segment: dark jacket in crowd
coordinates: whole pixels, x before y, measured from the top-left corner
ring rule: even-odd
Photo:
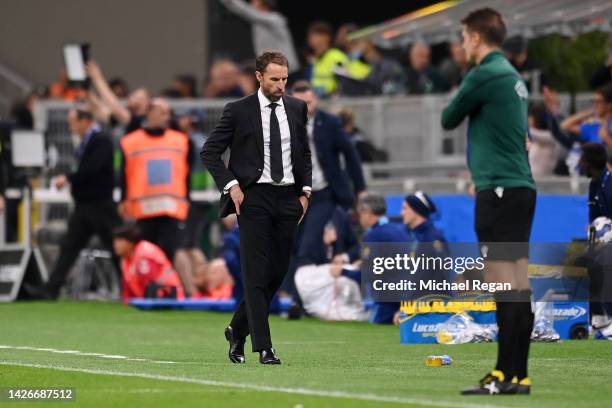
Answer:
[[[359,155],[349,137],[343,129],[339,118],[328,113],[318,110],[314,118],[314,127],[313,131],[314,145],[320,166],[337,203],[346,208],[352,206],[355,199],[353,191],[358,192],[365,190],[365,183]],[[346,169],[353,185],[353,190],[351,189],[347,175],[341,166],[339,158],[340,154],[344,156],[346,164]]]
[[[77,153],[78,166],[76,171],[68,176],[69,181],[71,185],[71,193],[76,203],[103,202],[112,202],[113,198],[114,180],[114,170],[113,166],[114,154],[114,149],[113,142],[107,134],[99,131],[94,131],[88,139],[84,139],[85,145],[79,147],[83,149],[81,153]]]

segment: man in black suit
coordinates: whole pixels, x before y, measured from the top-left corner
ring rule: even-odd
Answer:
[[[221,118],[204,145],[200,156],[222,192],[220,217],[237,212],[240,231],[241,266],[245,295],[225,332],[226,337],[230,344],[229,359],[235,363],[245,363],[244,344],[246,336],[251,335],[252,351],[260,353],[261,364],[280,364],[271,343],[268,319],[270,302],[287,272],[296,228],[307,208],[311,190],[311,155],[306,131],[307,109],[305,102],[284,95],[288,72],[288,61],[282,53],[266,52],[256,58],[256,76],[261,88],[256,93],[226,105]],[[228,165],[223,162],[222,155],[229,146],[231,150]]]
[[[68,120],[71,132],[79,136],[81,141],[75,153],[76,159],[76,170],[68,175],[59,175],[52,180],[59,190],[69,184],[75,205],[74,210],[68,221],[68,231],[61,244],[60,254],[49,280],[41,292],[32,291],[34,296],[50,299],[57,298],[69,272],[81,250],[87,246],[92,235],[98,235],[106,249],[113,253],[112,238],[112,230],[120,222],[113,199],[114,179],[113,159],[114,147],[111,138],[103,132],[94,119],[92,112],[87,107],[78,107],[69,111]]]

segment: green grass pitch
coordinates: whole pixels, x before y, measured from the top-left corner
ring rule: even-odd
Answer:
[[[390,407],[394,406],[427,407],[608,407],[612,397],[612,341],[569,341],[557,344],[533,344],[530,369],[534,384],[532,396],[459,396],[459,390],[474,383],[492,366],[496,351],[495,344],[443,345],[400,345],[398,328],[356,323],[322,322],[310,319],[291,321],[272,316],[271,322],[274,344],[283,362],[282,366],[260,366],[256,354],[247,353],[247,365],[232,365],[227,358],[227,345],[222,332],[229,319],[229,314],[176,311],[144,312],[117,304],[60,302],[56,303],[23,302],[0,305],[0,387],[71,387],[76,389],[76,402],[0,403],[0,407],[90,406],[95,407],[333,407]],[[425,367],[424,360],[429,354],[449,354],[455,360],[450,367]]]

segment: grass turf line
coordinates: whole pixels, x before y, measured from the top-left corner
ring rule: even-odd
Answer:
[[[606,405],[612,388],[609,380],[612,376],[612,344],[602,341],[573,341],[560,344],[535,344],[532,349],[531,374],[534,381],[534,394],[528,397],[468,398],[457,395],[460,388],[472,384],[492,366],[495,353],[495,344],[480,344],[455,346],[399,344],[397,328],[356,323],[336,323],[311,320],[293,321],[272,318],[273,340],[283,362],[281,367],[263,367],[258,364],[256,354],[247,353],[247,365],[231,365],[226,358],[227,345],[222,332],[230,316],[225,314],[177,311],[143,312],[117,304],[60,302],[56,303],[22,302],[0,306],[0,344],[82,351],[177,362],[171,366],[139,361],[106,360],[93,356],[66,355],[24,350],[0,349],[0,360],[32,365],[72,367],[81,370],[93,370],[167,377],[184,377],[199,380],[294,389],[396,398],[413,406],[489,406],[585,407]],[[24,380],[48,382],[71,379],[77,390],[77,406],[91,406],[97,397],[105,399],[104,406],[141,406],[144,400],[148,406],[168,406],[170,401],[188,407],[190,403],[208,406],[288,406],[380,406],[381,402],[358,399],[324,397],[141,378],[125,377],[0,365],[0,386],[37,386]],[[456,360],[451,367],[426,368],[423,361],[427,355],[448,353]],[[143,395],[148,388],[162,390]],[[97,392],[96,388],[115,391]]]

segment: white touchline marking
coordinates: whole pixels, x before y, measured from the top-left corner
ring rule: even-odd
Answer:
[[[61,354],[69,354],[81,356],[96,357],[107,359],[112,359],[130,361],[146,362],[160,364],[182,364],[179,362],[173,361],[155,360],[140,358],[132,358],[127,356],[106,354],[91,352],[84,352],[76,350],[66,350],[50,348],[42,348],[27,346],[22,346],[0,345],[0,349],[5,349],[22,350],[54,353]]]
[[[194,378],[132,372],[127,372],[99,369],[90,369],[73,367],[50,365],[25,363],[14,361],[0,360],[0,365],[4,365],[46,369],[69,372],[77,372],[98,375],[132,377],[164,381],[170,381],[212,386],[218,386],[265,392],[272,392],[303,395],[322,397],[384,402],[404,404],[415,404],[432,407],[453,408],[511,408],[497,404],[479,404],[440,400],[440,401],[426,399],[405,397],[383,396],[375,394],[353,393],[342,391],[333,391],[302,388],[278,387],[244,383],[229,382]]]

